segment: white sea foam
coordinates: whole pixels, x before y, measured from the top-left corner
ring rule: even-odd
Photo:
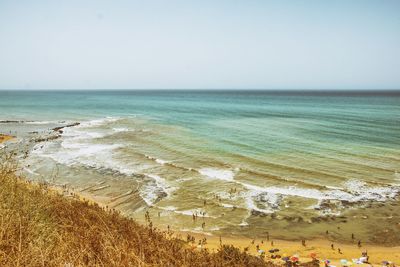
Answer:
[[[118,117],[106,117],[104,118],[97,119],[81,122],[81,123],[78,127],[96,127],[101,126],[108,123],[115,122],[121,119]]]
[[[237,225],[241,226],[247,226],[250,224],[245,220],[244,220],[239,224]]]
[[[134,167],[135,163],[118,159],[116,150],[124,146],[121,144],[116,144],[98,143],[95,139],[104,137],[108,134],[106,129],[97,129],[103,125],[118,120],[118,118],[109,118],[94,120],[81,123],[79,126],[66,128],[62,135],[61,139],[36,145],[34,149],[34,153],[41,156],[51,158],[57,162],[68,166],[79,165],[88,166],[97,169],[109,169],[129,176],[147,169],[146,165],[141,165],[140,168]],[[159,176],[154,174],[143,174],[148,178],[140,190],[140,194],[143,199],[148,205],[152,205],[160,199],[171,194],[176,188],[171,187],[166,180]],[[113,128],[113,132],[121,130],[121,131],[126,129]],[[167,162],[155,159],[159,164]]]
[[[287,187],[278,187],[274,186],[268,187],[261,187],[245,183],[237,182],[245,187],[248,191],[244,196],[246,205],[249,210],[254,210],[265,213],[270,213],[279,208],[280,204],[284,196],[292,196],[318,200],[318,201],[327,200],[331,200],[346,201],[350,203],[355,203],[365,201],[385,201],[388,199],[394,199],[400,192],[400,187],[390,186],[369,186],[364,182],[356,180],[350,180],[344,183],[344,189],[337,189],[322,191],[315,189],[308,189],[291,186]],[[261,205],[265,206],[262,208],[258,207]]]
[[[161,159],[156,159],[155,161],[160,164],[163,165],[169,162]]]
[[[164,160],[154,157],[147,155],[145,155],[145,157],[151,160],[153,160],[157,163],[161,165],[166,165],[164,164],[170,163],[168,161]]]
[[[322,191],[315,189],[300,188],[291,186],[289,187],[261,187],[243,183],[241,184],[248,189],[254,191],[271,193],[292,196],[296,196],[320,200],[328,199],[335,200],[340,200],[352,202],[357,202],[367,200],[371,200],[384,201],[390,198],[393,198],[400,193],[400,188],[391,186],[381,186],[379,187],[369,186],[365,183],[357,180],[350,180],[344,184],[346,189],[340,190],[339,189]]]
[[[170,186],[165,179],[157,175],[151,174],[144,174],[148,177],[152,179],[152,181],[147,181],[147,182],[140,190],[140,195],[146,203],[150,206],[157,202],[161,198],[169,196],[173,192],[178,188],[172,187]]]
[[[53,140],[55,141],[36,144],[32,152],[39,156],[50,158],[59,163],[69,166],[80,164],[98,169],[110,169],[128,175],[133,174],[133,170],[129,168],[123,163],[113,158],[114,153],[116,149],[123,147],[121,144],[105,144],[93,143],[94,139],[103,137],[105,134],[97,131],[91,131],[82,126],[82,124],[78,126],[65,128],[61,139]],[[87,122],[88,125],[98,125],[105,122],[105,120],[95,120],[93,124],[93,121]]]
[[[130,130],[127,128],[113,128],[113,131],[118,133],[119,132],[126,132]]]
[[[221,206],[227,208],[232,208],[235,206],[231,204],[221,203]]]
[[[53,124],[57,124],[61,122],[55,121],[26,121],[25,124],[36,125],[40,125]]]
[[[201,175],[208,177],[206,178],[215,179],[229,181],[233,181],[234,179],[234,172],[230,170],[217,169],[213,168],[203,168],[198,171]]]
[[[166,211],[174,211],[178,209],[177,207],[173,206],[167,206],[165,207],[157,206],[158,208]]]

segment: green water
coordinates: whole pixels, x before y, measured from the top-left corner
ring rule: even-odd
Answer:
[[[61,138],[44,144],[38,144],[27,161],[31,165],[28,173],[34,178],[52,171],[56,165],[60,173],[60,181],[81,188],[98,183],[105,187],[90,193],[102,197],[120,196],[132,189],[138,193],[115,205],[129,215],[142,220],[144,210],[150,209],[161,225],[169,224],[180,230],[203,231],[213,234],[227,232],[232,234],[261,235],[267,231],[284,238],[299,237],[299,229],[306,236],[317,236],[327,229],[337,229],[337,224],[343,224],[336,238],[344,238],[354,231],[363,236],[371,236],[371,231],[396,231],[396,223],[399,219],[398,196],[400,188],[400,94],[396,92],[328,92],[207,91],[88,91],[52,92],[48,91],[24,92],[9,92],[3,92],[0,101],[0,120],[20,120],[24,123],[0,123],[0,131],[26,131],[35,126],[43,131],[60,122],[82,122],[79,126],[65,129]],[[192,221],[192,213],[205,213],[206,229],[201,229],[201,223]],[[385,226],[376,226],[383,217],[386,221]],[[400,238],[390,242],[397,243]]]

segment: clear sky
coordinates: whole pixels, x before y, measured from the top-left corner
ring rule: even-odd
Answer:
[[[187,89],[215,88],[223,89],[400,89],[400,0],[325,0],[259,1],[211,0],[187,1],[164,0],[157,1],[87,0],[44,1],[40,0],[0,0],[0,89],[105,89],[109,88],[128,89],[166,88]]]

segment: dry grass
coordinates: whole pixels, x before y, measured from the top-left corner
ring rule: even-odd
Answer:
[[[124,217],[115,211],[107,211],[95,204],[91,204],[63,196],[43,184],[31,184],[15,174],[16,163],[2,155],[0,167],[0,266],[152,266],[272,266],[272,263],[268,263],[258,257],[252,256],[232,246],[222,246],[215,254],[205,250],[192,250],[186,242],[179,239],[172,238],[170,233],[155,229],[150,222],[147,226],[140,225],[134,221]]]

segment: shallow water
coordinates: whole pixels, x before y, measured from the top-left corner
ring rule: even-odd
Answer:
[[[399,231],[400,214],[398,195],[400,191],[400,94],[395,92],[350,93],[238,91],[97,91],[51,92],[45,91],[21,92],[2,92],[0,100],[0,120],[22,120],[22,123],[0,123],[0,132],[12,132],[29,140],[32,128],[45,135],[55,125],[63,125],[73,122],[82,122],[79,126],[64,128],[61,138],[36,144],[28,159],[24,161],[28,175],[34,179],[43,179],[55,171],[59,181],[81,189],[91,186],[90,194],[112,198],[118,197],[118,203],[109,202],[129,215],[142,220],[144,211],[151,207],[150,212],[156,221],[163,225],[169,224],[176,229],[217,233],[241,234],[250,236],[270,234],[282,238],[305,238],[323,235],[328,228],[333,238],[346,239],[353,233],[370,241],[383,242],[372,238],[377,233],[386,236]],[[400,237],[395,236],[389,243],[399,243]],[[199,218],[193,223],[192,214],[198,212]],[[204,230],[200,227],[203,221],[207,223]]]

